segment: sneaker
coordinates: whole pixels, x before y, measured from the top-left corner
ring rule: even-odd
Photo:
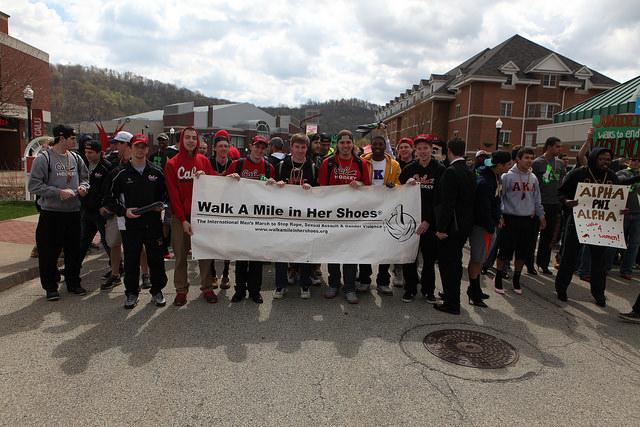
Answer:
[[[433,295],[425,295],[425,297],[424,297],[426,301],[427,302],[431,304],[436,304],[437,300],[435,296]]]
[[[370,284],[364,283],[358,283],[355,288],[356,288],[356,292],[365,293],[363,292],[368,292],[370,289]]]
[[[79,286],[72,288],[68,289],[68,292],[72,294],[82,296],[87,294],[87,291],[83,288],[80,286]]]
[[[142,274],[142,283],[141,288],[144,289],[150,289],[152,286],[150,279],[150,276],[147,274]]]
[[[138,304],[139,300],[139,296],[136,294],[128,294],[130,295],[125,295],[125,301],[124,308],[127,309],[132,309]]]
[[[301,288],[300,295],[301,299],[310,299],[311,297],[311,293],[309,289],[310,288]]]
[[[203,293],[203,297],[206,301],[206,302],[210,304],[214,304],[218,302],[218,300],[217,296],[213,290],[208,290],[204,292]]]
[[[60,295],[58,291],[56,290],[54,291],[47,291],[46,294],[46,300],[49,301],[56,301],[60,299]]]
[[[218,283],[218,279],[217,277],[213,277],[212,280],[212,287],[213,289],[217,289],[219,287]]]
[[[107,279],[112,276],[111,271],[111,269],[109,268],[102,276],[102,278],[106,280]]]
[[[416,295],[409,291],[405,291],[405,292],[402,297],[402,301],[408,303],[412,302],[414,300],[415,296]]]
[[[177,293],[174,300],[173,305],[176,306],[184,306],[187,302],[187,294],[185,293]]]
[[[121,285],[122,283],[120,276],[112,276],[109,272],[109,276],[107,280],[101,284],[100,289],[104,291],[110,290],[117,286]]]
[[[320,286],[323,282],[322,278],[321,276],[317,276],[311,275],[310,278],[311,285],[316,286]]]
[[[345,297],[346,301],[350,304],[358,304],[359,302],[358,298],[355,292],[351,291],[345,293]]]
[[[631,322],[634,323],[640,323],[640,313],[633,311],[632,311],[628,313],[619,313],[619,318],[625,321]]]
[[[244,291],[236,291],[232,297],[231,300],[232,303],[235,303],[240,302],[244,300],[246,296],[246,292]]]
[[[287,290],[286,288],[277,288],[274,293],[273,298],[276,299],[282,299],[284,296]]]
[[[229,277],[222,277],[222,280],[220,285],[220,289],[229,289],[230,287],[230,281]]]
[[[158,291],[156,294],[152,295],[152,297],[151,301],[158,307],[163,307],[166,305],[166,301],[161,291]]]
[[[324,296],[324,297],[328,299],[332,299],[336,297],[338,293],[338,288],[330,287],[325,291]]]
[[[381,285],[377,286],[377,292],[383,295],[393,295],[393,292],[390,286],[388,285]]]

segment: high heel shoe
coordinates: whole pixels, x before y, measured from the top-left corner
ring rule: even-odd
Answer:
[[[469,298],[469,304],[474,306],[479,307],[485,308],[488,307],[482,300],[483,299],[479,299],[475,300],[470,297]]]

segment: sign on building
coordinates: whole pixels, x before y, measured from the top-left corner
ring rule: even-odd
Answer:
[[[613,151],[615,157],[621,157],[632,158],[637,155],[640,142],[640,115],[610,115],[608,116],[594,116],[592,123],[594,130],[592,143],[592,147],[605,147]]]

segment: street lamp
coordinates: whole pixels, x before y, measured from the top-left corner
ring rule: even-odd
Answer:
[[[495,145],[496,152],[499,148],[499,144],[500,132],[503,125],[503,123],[499,117],[498,119],[495,123],[496,131],[496,147]]]
[[[175,130],[172,126],[169,131],[172,145],[174,145],[175,144],[174,139]]]
[[[31,110],[31,106],[34,96],[34,91],[29,83],[23,91],[23,95],[27,106],[27,145],[31,141],[32,137],[31,132],[31,117],[32,119]]]

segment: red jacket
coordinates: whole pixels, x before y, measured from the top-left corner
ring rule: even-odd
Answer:
[[[195,156],[189,155],[184,146],[183,141],[184,131],[196,129],[187,126],[180,134],[178,154],[167,161],[164,171],[167,190],[169,197],[172,215],[182,222],[190,218],[191,211],[193,180],[197,171],[204,171],[206,175],[214,175],[214,172],[207,157],[198,153],[198,142],[195,149]]]

